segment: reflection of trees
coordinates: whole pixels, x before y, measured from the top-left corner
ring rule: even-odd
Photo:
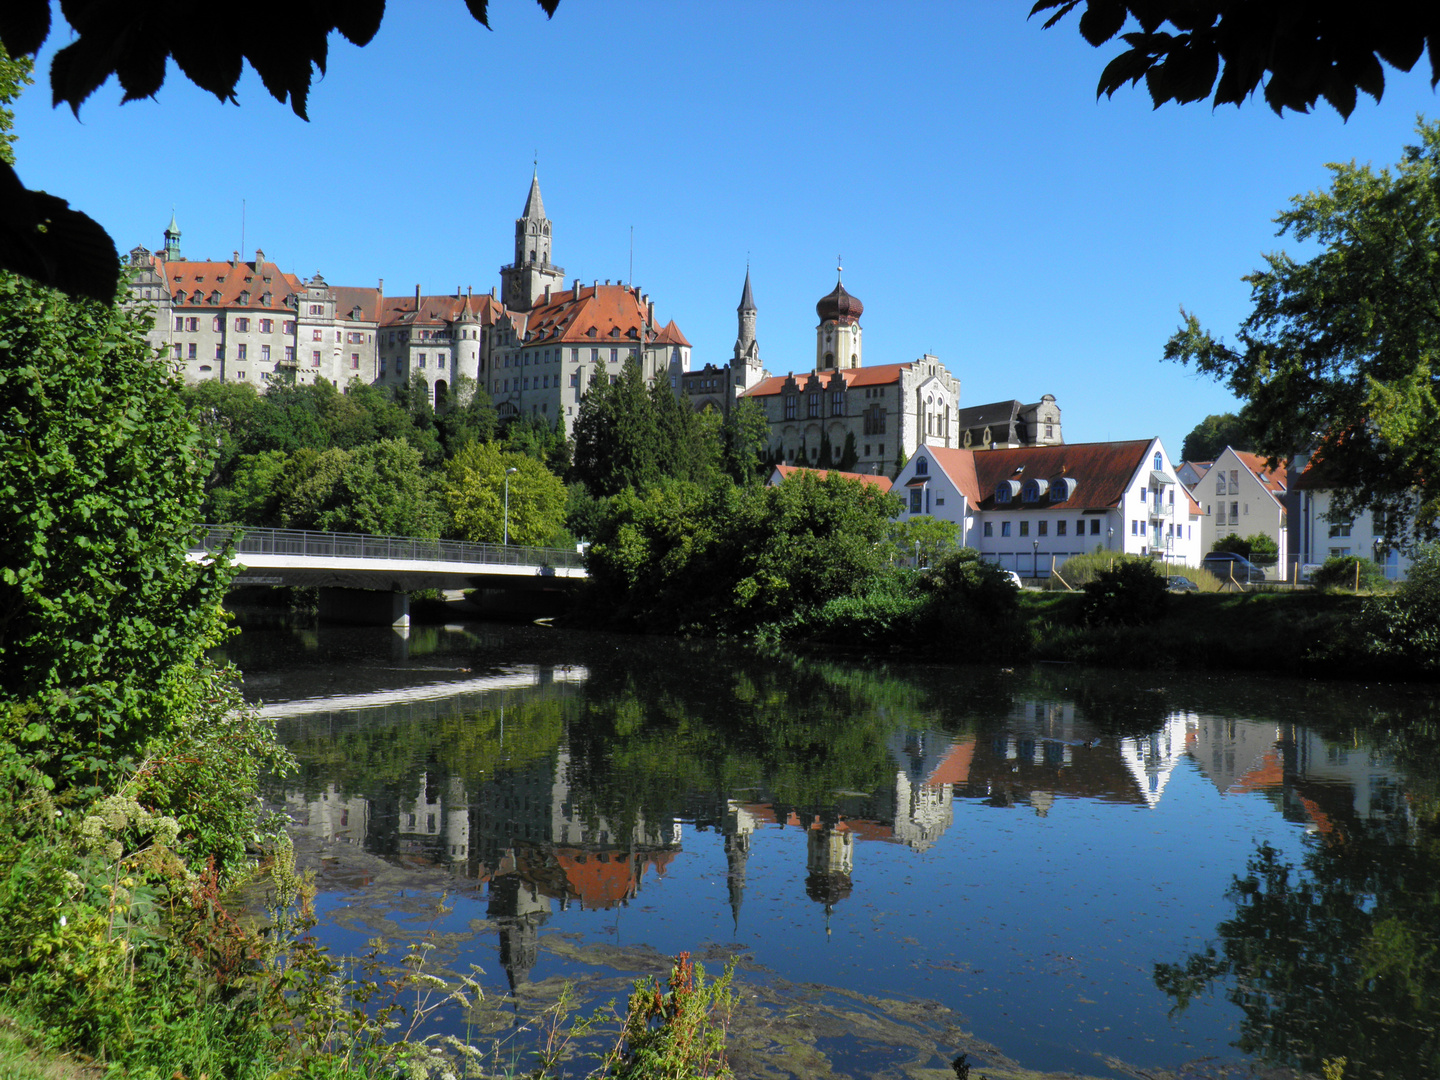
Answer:
[[[1440,1076],[1440,833],[1433,810],[1413,843],[1393,842],[1384,823],[1356,825],[1305,856],[1303,871],[1285,863],[1274,849],[1263,844],[1227,894],[1236,914],[1218,926],[1220,944],[1177,964],[1157,964],[1155,982],[1183,1008],[1199,993],[1224,980],[1227,998],[1244,1013],[1238,1047],[1273,1064],[1317,1071],[1324,1059],[1348,1058],[1346,1077]]]

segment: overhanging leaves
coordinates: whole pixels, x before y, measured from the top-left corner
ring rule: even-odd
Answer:
[[[329,35],[336,31],[358,47],[370,43],[384,16],[385,0],[307,0],[298,4],[253,7],[240,12],[225,7],[166,0],[61,0],[60,9],[75,37],[53,57],[50,74],[53,104],[67,104],[78,117],[80,106],[113,75],[121,85],[124,102],[153,97],[163,85],[170,59],[189,80],[225,102],[234,102],[236,86],[248,61],[268,93],[305,120],[313,71],[326,72]],[[97,224],[56,196],[26,190],[9,168],[0,173],[0,270],[12,270],[76,296],[113,299],[117,261],[114,243]],[[14,57],[32,56],[42,48],[51,30],[50,0],[3,0],[0,4],[0,47]],[[487,0],[465,0],[468,11],[488,27]],[[553,15],[560,0],[536,0],[548,17]]]
[[[1440,10],[1433,4],[1417,4],[1402,10],[1396,5],[1319,4],[1311,0],[1078,0],[1037,0],[1029,13],[1053,12],[1043,25],[1047,30],[1084,4],[1078,27],[1083,38],[1096,48],[1113,38],[1130,18],[1139,24],[1141,31],[1122,35],[1128,47],[1109,61],[1100,78],[1096,94],[1112,95],[1126,81],[1133,86],[1143,77],[1154,103],[1198,101],[1213,93],[1212,104],[1239,104],[1260,89],[1272,110],[1306,112],[1322,97],[1347,118],[1353,110],[1358,90],[1379,101],[1385,88],[1382,60],[1400,71],[1410,71],[1429,47],[1432,88],[1440,82]]]

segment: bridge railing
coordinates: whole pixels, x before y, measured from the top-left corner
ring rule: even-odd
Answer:
[[[202,524],[198,526],[190,547],[191,552],[217,552],[233,541],[237,554],[284,555],[365,559],[548,567],[555,568],[583,568],[583,557],[576,550],[373,535]]]

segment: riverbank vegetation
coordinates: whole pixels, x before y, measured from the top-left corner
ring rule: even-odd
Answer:
[[[353,963],[332,957],[310,936],[312,885],[298,872],[281,819],[260,812],[259,781],[292,772],[295,760],[239,694],[238,672],[207,657],[228,632],[221,602],[232,572],[226,559],[190,562],[186,549],[217,463],[216,414],[200,412],[146,343],[144,320],[114,303],[69,299],[15,276],[0,275],[0,535],[0,1033],[0,1068],[5,1075],[134,1078],[351,1078],[498,1074],[504,1067],[473,1048],[422,1037],[420,1024],[438,1009],[465,1010],[475,987],[461,978],[440,981],[427,969],[425,944]],[[334,492],[348,492],[351,511],[390,513],[397,501],[359,492],[371,472],[391,491],[422,449],[399,437],[363,445],[278,451],[293,474],[288,505],[314,507],[314,524],[333,526]],[[694,999],[670,1009],[677,988],[638,991],[630,1014],[608,1019],[617,1034],[605,1068],[635,1076],[677,1065],[666,1016],[683,1016],[713,1066],[720,1039],[708,1025],[725,1001],[686,966],[678,977]],[[558,481],[548,475],[553,516],[564,500]]]

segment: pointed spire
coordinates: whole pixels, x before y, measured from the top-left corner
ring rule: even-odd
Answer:
[[[173,235],[178,237],[182,233],[178,225],[174,208],[172,206],[172,217],[170,223],[165,231],[167,235]]]
[[[751,286],[749,266],[747,262],[747,267],[743,291],[739,306],[737,310],[741,312],[756,312]]]
[[[538,179],[538,164],[537,162],[523,213],[521,219],[545,219],[545,214]]]

